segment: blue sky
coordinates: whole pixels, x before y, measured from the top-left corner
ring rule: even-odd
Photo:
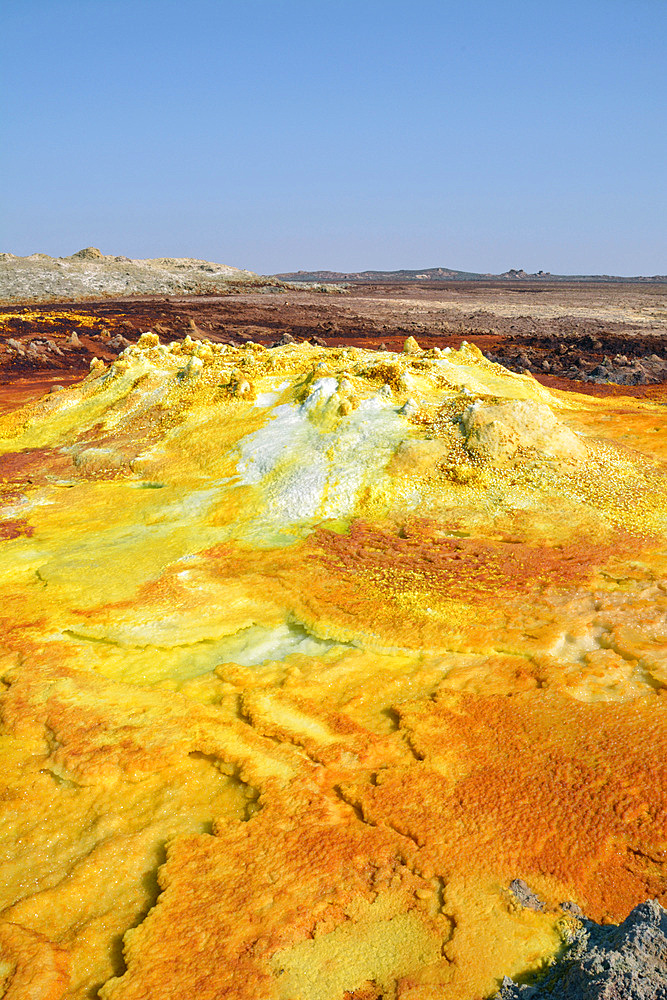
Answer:
[[[445,266],[485,272],[518,267],[562,273],[667,273],[667,74],[667,1],[616,0],[568,2],[394,2],[390,0],[188,0],[4,0],[0,44],[4,110],[0,250],[66,255],[88,245],[130,256],[196,256],[268,273],[303,268],[358,269]]]

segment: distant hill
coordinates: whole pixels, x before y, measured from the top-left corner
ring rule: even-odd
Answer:
[[[542,271],[535,273],[528,273],[522,269],[511,269],[500,274],[470,272],[440,267],[417,270],[377,271],[371,270],[361,272],[301,271],[277,274],[273,276],[281,280],[309,282],[360,282],[401,283],[423,281],[477,281],[500,280],[576,282],[649,282],[662,283],[667,282],[667,275],[641,276],[627,277],[604,275],[557,275]]]
[[[249,271],[230,266],[197,259],[182,258],[132,259],[123,256],[102,254],[98,248],[88,247],[68,257],[54,258],[42,253],[21,257],[8,253],[0,253],[0,302],[47,301],[56,299],[63,301],[92,299],[108,296],[207,294],[271,285],[282,287],[278,279],[261,277]]]

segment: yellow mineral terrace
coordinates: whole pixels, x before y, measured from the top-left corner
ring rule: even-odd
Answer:
[[[667,409],[658,402],[558,393],[485,360],[476,347],[423,352],[411,338],[402,353],[296,345],[231,347],[190,340],[165,346],[147,333],[110,365],[94,360],[84,381],[0,417],[2,684],[0,879],[0,994],[8,1000],[473,1000],[494,996],[505,975],[521,980],[550,964],[568,934],[571,901],[594,921],[619,922],[638,901],[665,897],[667,848],[667,553]],[[541,906],[524,906],[509,886],[519,878],[541,899]]]

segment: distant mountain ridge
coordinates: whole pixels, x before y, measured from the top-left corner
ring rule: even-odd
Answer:
[[[626,277],[606,275],[558,275],[543,271],[528,273],[522,269],[511,269],[500,274],[470,272],[440,267],[423,269],[387,271],[339,272],[325,270],[288,272],[274,275],[279,280],[311,282],[373,282],[400,283],[424,280],[435,281],[468,281],[501,280],[584,282],[649,282],[662,283],[667,282],[667,275],[640,276]]]

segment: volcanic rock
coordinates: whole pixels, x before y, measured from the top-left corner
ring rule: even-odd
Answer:
[[[556,996],[561,1000],[667,1000],[667,911],[652,899],[636,906],[619,926],[601,926],[584,919],[570,934],[566,949],[539,984],[518,986],[507,978],[497,998],[501,1000],[549,1000]]]

